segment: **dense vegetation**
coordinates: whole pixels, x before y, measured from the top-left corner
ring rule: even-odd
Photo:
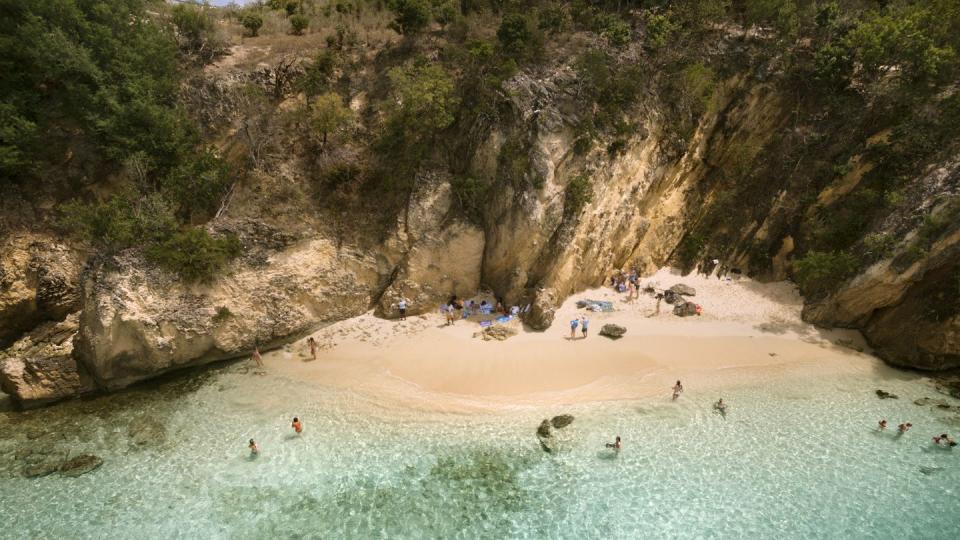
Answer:
[[[486,224],[485,203],[499,181],[518,192],[541,190],[545,180],[531,167],[529,126],[511,114],[509,81],[520,73],[535,77],[567,65],[575,72],[569,117],[577,136],[572,150],[579,159],[616,159],[643,128],[641,105],[661,112],[665,152],[681,156],[705,115],[715,112],[717,92],[734,76],[777,88],[791,117],[769,141],[738,140],[713,166],[703,192],[704,205],[673,257],[688,269],[716,253],[749,252],[751,268],[763,271],[780,246],[773,241],[791,233],[796,242],[796,277],[807,294],[824,295],[867,264],[893,253],[903,232],[871,233],[879,221],[901,207],[911,179],[952,151],[960,132],[960,93],[956,92],[960,44],[960,0],[272,0],[220,9],[147,0],[39,0],[35,2],[4,2],[0,8],[0,182],[18,185],[55,184],[66,203],[61,223],[106,252],[143,246],[152,259],[190,279],[205,279],[238,251],[232,240],[211,238],[201,226],[219,211],[233,184],[255,174],[272,175],[271,162],[301,151],[313,160],[315,199],[332,207],[372,210],[383,220],[404,203],[417,175],[427,169],[448,174],[461,215],[480,225]],[[299,42],[317,44],[278,58],[267,79],[247,87],[241,104],[248,157],[225,158],[210,142],[218,132],[201,130],[194,110],[184,105],[179,89],[189,75],[225,54],[231,40],[281,40],[288,51]],[[485,136],[496,127],[507,137],[497,155],[497,179],[476,177],[469,166]],[[854,189],[820,205],[816,194],[856,168],[858,158],[873,165]],[[576,176],[565,189],[564,214],[575,217],[590,201],[592,186],[588,176]],[[796,204],[762,240],[746,234],[785,196]],[[916,258],[950,227],[933,215],[910,247]],[[213,255],[203,260],[168,256],[171,250],[183,248]],[[280,114],[280,104],[303,93],[299,108]],[[362,92],[366,107],[354,111],[350,101]],[[232,39],[223,28],[238,29]]]

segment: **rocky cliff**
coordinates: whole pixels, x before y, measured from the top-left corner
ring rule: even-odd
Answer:
[[[0,262],[0,345],[9,345],[0,381],[24,405],[34,405],[96,389],[112,390],[182,367],[246,355],[257,345],[268,349],[325,324],[374,309],[379,316],[395,317],[398,298],[407,298],[413,314],[429,311],[450,294],[468,296],[483,286],[512,302],[532,303],[528,324],[539,330],[551,325],[553,308],[569,294],[601,284],[613,269],[635,267],[645,274],[667,264],[708,271],[736,268],[762,280],[795,278],[797,254],[822,241],[826,211],[857,217],[856,196],[867,195],[883,162],[889,133],[861,129],[847,139],[830,136],[828,113],[784,90],[778,59],[727,72],[705,99],[701,110],[682,131],[670,96],[654,78],[644,83],[635,104],[621,113],[625,131],[599,134],[589,149],[579,148],[583,125],[597,105],[583,102],[581,76],[562,55],[543,67],[517,71],[498,88],[497,119],[479,132],[459,172],[479,181],[487,192],[475,216],[464,213],[455,188],[457,177],[433,158],[421,162],[402,205],[366,205],[341,204],[338,193],[317,188],[317,170],[329,170],[339,161],[362,162],[365,131],[337,150],[303,143],[292,130],[279,130],[271,144],[292,151],[268,158],[250,133],[250,113],[233,100],[251,86],[277,87],[263,60],[253,69],[237,64],[237,58],[270,51],[236,46],[231,57],[205,70],[185,91],[185,101],[202,110],[208,136],[227,156],[251,156],[256,170],[236,184],[231,201],[207,226],[212,232],[236,234],[244,254],[209,284],[188,283],[147,263],[138,248],[92,257],[84,269],[84,257],[53,235],[16,232],[5,237]],[[960,162],[932,158],[910,175],[881,213],[850,226],[836,226],[869,263],[847,272],[830,288],[810,290],[804,318],[819,325],[859,328],[884,359],[896,365],[936,371],[960,366],[960,235],[956,224],[960,202]],[[380,113],[366,91],[376,87],[375,74],[361,72],[348,83],[351,109],[362,116]],[[306,99],[291,89],[270,111],[294,112]],[[521,165],[504,174],[504,156],[522,147]],[[75,312],[76,327],[49,327]],[[731,37],[719,45],[723,51],[746,47]],[[77,334],[69,348],[61,338]]]

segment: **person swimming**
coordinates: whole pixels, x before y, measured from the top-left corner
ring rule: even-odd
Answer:
[[[714,409],[718,411],[722,414],[725,415],[727,407],[727,406],[723,401],[721,397],[714,405]]]
[[[253,438],[249,440],[249,444],[248,446],[250,450],[251,456],[255,456],[259,454],[260,451],[258,446],[255,442]]]
[[[683,387],[680,380],[678,380],[673,388],[673,395],[672,400],[676,400],[683,391]]]
[[[953,447],[957,446],[956,440],[945,433],[944,433],[939,436],[933,438],[933,442],[938,445],[943,446]]]
[[[912,427],[912,423],[906,422],[908,423],[902,423],[898,425],[898,430],[901,434],[906,432]]]
[[[301,423],[298,418],[299,417],[294,417],[291,426],[295,431],[298,435],[302,433],[303,428]]]
[[[879,431],[884,431],[887,427],[887,420],[883,419],[879,421],[878,426]]]
[[[621,438],[618,434],[615,439],[615,442],[611,443],[606,443],[606,448],[611,448],[618,452],[620,451],[621,447]]]

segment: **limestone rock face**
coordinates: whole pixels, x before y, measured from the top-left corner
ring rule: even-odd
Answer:
[[[326,239],[313,239],[293,244],[281,250],[261,253],[254,247],[247,249],[248,256],[210,285],[190,285],[167,273],[152,269],[134,254],[124,254],[107,264],[103,262],[95,266],[86,278],[79,331],[76,341],[78,359],[103,389],[117,389],[171,370],[249,354],[257,343],[264,349],[323,324],[358,315],[368,309],[380,279],[374,257],[338,248]]]
[[[398,223],[396,236],[386,242],[387,250],[401,254],[391,283],[383,293],[377,306],[377,315],[387,317],[399,316],[397,304],[401,297],[407,300],[407,315],[414,315],[432,311],[451,295],[466,297],[475,294],[479,287],[485,233],[479,228],[462,220],[449,218],[453,201],[449,178],[434,174],[418,176],[415,190],[411,196],[405,214]]]
[[[45,320],[61,320],[68,314],[76,310],[79,304],[79,277],[82,266],[82,260],[78,253],[51,236],[24,231],[0,240],[0,348],[16,340],[22,334]]]
[[[20,408],[31,408],[94,391],[93,381],[78,364],[73,356],[73,339],[78,329],[78,317],[73,313],[63,321],[43,323],[5,351],[0,352],[0,389],[11,395]]]

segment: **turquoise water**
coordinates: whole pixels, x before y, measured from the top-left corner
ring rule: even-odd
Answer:
[[[24,414],[5,413],[0,420],[0,538],[436,538],[953,538],[960,523],[960,452],[936,448],[929,442],[933,434],[958,431],[958,414],[912,404],[914,398],[938,397],[928,385],[913,376],[855,376],[795,379],[784,375],[724,394],[731,407],[725,419],[710,409],[717,395],[700,395],[691,387],[676,404],[662,398],[544,408],[510,406],[469,415],[409,410],[356,393],[270,376],[258,377],[235,365],[123,394]],[[23,478],[14,452],[20,447],[45,445],[97,453],[106,461],[99,470],[78,478]],[[563,413],[576,415],[575,422],[560,433],[560,453],[544,455],[533,433],[542,418]],[[126,428],[150,416],[165,423],[166,439],[146,448],[132,447]],[[914,429],[901,437],[873,430],[879,417],[914,423]],[[625,446],[618,456],[602,446],[619,433]],[[288,423],[295,414],[305,422],[305,434],[294,437]],[[250,436],[258,440],[263,454],[251,460],[245,445]],[[878,400],[872,393],[877,386],[901,395],[899,400]]]

